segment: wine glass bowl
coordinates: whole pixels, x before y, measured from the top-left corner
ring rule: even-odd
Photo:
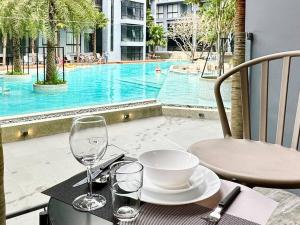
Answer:
[[[73,202],[73,207],[79,210],[84,211],[91,211],[99,208],[104,206],[106,202],[105,198],[102,196],[97,194],[93,194],[92,190],[91,167],[98,163],[102,158],[106,151],[108,142],[108,138],[106,124],[104,117],[100,116],[89,115],[76,118],[73,121],[70,133],[69,141],[70,143],[71,151],[76,160],[82,164],[87,167],[87,175],[89,187],[89,193],[80,196],[76,198]]]

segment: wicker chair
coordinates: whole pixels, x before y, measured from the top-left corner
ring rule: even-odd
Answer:
[[[201,141],[190,146],[189,151],[194,154],[200,159],[200,163],[216,172],[220,176],[229,180],[234,180],[249,186],[258,186],[284,188],[300,188],[300,155],[297,150],[299,143],[300,121],[300,95],[299,97],[293,132],[292,140],[290,148],[282,146],[285,122],[288,87],[290,71],[291,58],[296,57],[300,57],[300,51],[289,51],[265,56],[249,61],[238,66],[217,79],[215,86],[215,94],[223,132],[225,138]],[[223,81],[237,73],[239,73],[241,79],[243,124],[243,139],[235,139],[231,137],[231,131],[229,125],[220,91],[220,88]],[[281,84],[279,103],[278,117],[276,133],[276,144],[267,143],[268,93],[269,62],[279,59],[283,61]],[[250,116],[248,75],[249,67],[261,63],[260,111],[259,128],[259,141],[251,140],[251,127]]]

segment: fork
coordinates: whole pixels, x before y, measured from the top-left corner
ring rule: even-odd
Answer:
[[[201,218],[212,224],[217,224],[221,218],[222,215],[225,211],[231,204],[235,199],[237,196],[241,191],[240,186],[236,186],[222,201],[220,201],[217,207],[209,214],[202,217]]]

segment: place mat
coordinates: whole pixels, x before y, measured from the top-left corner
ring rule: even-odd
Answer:
[[[206,213],[216,206],[220,200],[224,198],[232,189],[238,185],[241,187],[241,192],[235,201],[227,210],[222,220],[222,224],[230,224],[234,225],[235,223],[228,221],[235,220],[239,220],[238,224],[242,225],[247,224],[251,225],[256,224],[265,225],[275,208],[277,207],[278,203],[267,197],[243,185],[228,181],[221,180],[221,187],[218,193],[208,199],[194,204],[178,206],[159,206],[146,203],[142,204],[141,218],[138,218],[137,221],[143,218],[151,222],[151,214],[143,213],[143,211],[158,209],[158,212],[165,212],[165,214],[159,214],[155,215],[155,219],[159,215],[163,216],[168,213],[167,211],[172,209],[176,212],[175,215],[189,215],[188,213],[193,209],[198,210],[195,219],[201,225],[199,221],[201,216],[200,212]],[[58,184],[41,193],[43,193],[51,197],[72,207],[73,200],[77,197],[88,192],[88,185],[86,184],[73,188],[73,185],[87,176],[85,171],[74,176],[69,179]],[[105,206],[97,210],[91,212],[91,214],[116,224],[116,221],[112,213],[112,202],[110,189],[108,184],[104,185],[94,184],[93,189],[94,193],[101,194],[106,198],[107,202]],[[124,160],[130,160],[135,161],[135,158],[125,157]],[[190,225],[193,225],[192,221],[188,220]],[[177,224],[184,224],[181,220]],[[144,218],[143,214],[148,216]],[[155,223],[151,223],[151,225],[156,225]],[[165,224],[169,224],[163,220]],[[185,212],[182,214],[179,212]]]
[[[135,225],[140,224],[145,225],[149,224],[154,225],[194,225],[204,225],[208,222],[201,220],[201,216],[207,214],[211,209],[197,204],[193,204],[178,206],[162,206],[145,203],[141,207],[141,212],[137,220],[131,223],[120,223],[123,225],[131,224]],[[67,204],[71,206],[74,199],[79,196],[88,192],[87,184],[76,187],[72,187],[73,184],[86,177],[86,171],[72,177],[71,178],[52,187],[42,193]],[[108,184],[104,185],[93,185],[93,191],[104,196],[106,198],[107,202],[105,206],[89,213],[102,218],[115,224],[116,221],[112,213],[112,202],[110,189]],[[232,215],[224,214],[218,225],[256,225],[258,224]]]
[[[207,225],[208,223],[200,218],[202,216],[208,214],[212,209],[196,204],[191,204],[179,206],[162,206],[145,203],[142,204],[140,214],[136,220],[132,222],[123,222],[119,225]],[[43,193],[67,204],[71,206],[74,199],[79,195],[87,193],[88,189],[86,184],[78,187],[73,188],[72,185],[87,175],[83,172],[43,192]],[[109,185],[94,185],[94,193],[98,193],[102,195],[106,198],[107,202],[105,206],[89,213],[102,218],[115,224],[117,224],[112,212],[112,203]],[[218,225],[258,225],[258,224],[238,217],[227,214],[224,214]]]
[[[42,193],[58,200],[72,206],[73,200],[77,197],[88,192],[88,184],[80,185],[82,186],[73,187],[73,185],[87,176],[87,172],[84,171],[46,190],[42,192]],[[115,221],[112,212],[112,202],[110,189],[108,184],[97,184],[93,183],[93,193],[100,194],[104,196],[107,202],[105,206],[97,210],[92,211],[91,213],[104,219],[110,221]],[[122,160],[127,160],[136,161],[136,158],[127,157]]]
[[[77,187],[73,187],[73,185],[82,179],[86,177],[86,172],[82,172],[82,173],[76,175],[72,177],[67,180],[60,183],[42,192],[42,193],[72,206],[72,203],[75,198],[79,196],[88,192],[88,185],[86,184]],[[102,185],[97,184],[97,185],[93,184],[93,193],[101,194],[105,197],[107,202],[105,206],[97,210],[92,211],[91,213],[104,219],[110,221],[114,221],[114,219],[112,213],[112,205],[111,194],[110,189],[108,184]]]
[[[206,215],[212,210],[211,209],[195,204],[191,204],[180,206],[162,206],[150,204],[143,204],[141,208],[140,214],[135,221],[131,222],[121,222],[120,225],[208,225],[209,223],[200,217]],[[218,225],[259,225],[259,224],[240,218],[230,215],[224,214],[221,219],[218,223]]]

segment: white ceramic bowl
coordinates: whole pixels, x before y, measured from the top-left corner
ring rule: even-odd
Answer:
[[[141,154],[138,159],[140,163],[144,166],[144,173],[145,177],[155,184],[164,188],[173,189],[180,188],[186,186],[189,180],[199,163],[199,161],[197,157],[187,152],[175,150],[155,150]]]

